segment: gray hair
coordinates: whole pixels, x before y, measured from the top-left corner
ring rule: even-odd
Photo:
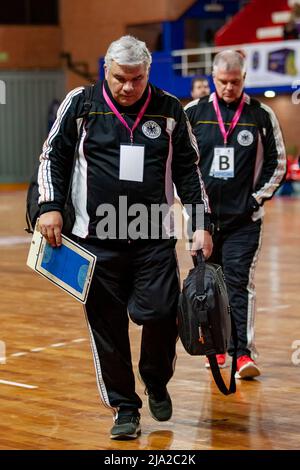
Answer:
[[[237,51],[233,50],[225,50],[220,52],[214,57],[213,66],[213,73],[217,73],[217,70],[222,70],[228,72],[235,70],[241,70],[243,75],[246,71],[246,63],[245,58],[242,52]]]
[[[134,37],[129,35],[126,35],[115,41],[111,43],[109,47],[105,56],[104,62],[109,70],[113,60],[120,65],[127,65],[131,66],[145,64],[149,70],[152,60],[151,54],[146,45],[145,42],[141,41]]]

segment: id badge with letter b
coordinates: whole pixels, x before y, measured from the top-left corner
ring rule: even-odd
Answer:
[[[225,179],[234,177],[234,147],[214,147],[214,157],[210,172],[210,176],[218,178],[223,178]]]

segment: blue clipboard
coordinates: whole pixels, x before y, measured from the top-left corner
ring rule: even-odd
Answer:
[[[36,227],[33,237],[27,261],[27,265],[59,287],[82,303],[86,303],[87,298],[96,262],[96,256],[67,237],[62,234],[62,245],[59,247],[52,248]]]

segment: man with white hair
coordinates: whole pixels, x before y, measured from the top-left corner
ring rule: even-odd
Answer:
[[[214,247],[210,260],[223,266],[233,316],[237,330],[238,341],[236,377],[241,379],[250,378],[260,375],[260,371],[254,360],[257,356],[254,339],[255,295],[254,274],[261,243],[264,202],[270,199],[284,178],[286,165],[285,149],[281,132],[276,116],[270,108],[251,98],[243,91],[246,73],[245,58],[241,51],[225,50],[216,55],[213,64],[213,78],[216,91],[208,97],[193,101],[185,108],[198,143],[200,154],[200,167],[209,197],[212,211],[212,220],[215,227],[213,239]],[[226,355],[218,355],[217,360],[220,367],[226,367]],[[229,349],[229,354],[233,355],[233,344]]]
[[[202,248],[205,258],[210,256],[212,249],[210,230],[210,209],[198,166],[198,149],[182,106],[176,98],[150,84],[148,80],[151,61],[151,55],[145,44],[132,36],[124,36],[111,44],[105,57],[105,79],[94,86],[91,109],[82,127],[78,118],[84,109],[84,88],[78,88],[70,92],[61,106],[40,158],[39,184],[41,213],[39,223],[42,233],[53,247],[60,245],[63,222],[61,214],[66,196],[68,175],[72,164],[76,142],[80,139],[79,156],[74,169],[72,183],[72,199],[76,217],[71,236],[84,247],[97,255],[97,263],[86,306],[86,312],[100,394],[104,404],[114,412],[114,424],[111,430],[111,439],[134,439],[141,433],[139,409],[143,406],[140,397],[136,394],[128,331],[128,314],[135,323],[143,325],[139,369],[139,374],[146,387],[150,414],[157,421],[166,421],[172,417],[172,402],[167,390],[167,384],[174,372],[177,332],[176,319],[179,288],[175,250],[175,239],[171,221],[167,229],[158,217],[154,222],[151,215],[162,205],[173,206],[173,181],[183,204],[191,206],[191,219],[194,244],[191,251]],[[133,217],[146,208],[146,219]],[[199,207],[204,217],[197,217]]]

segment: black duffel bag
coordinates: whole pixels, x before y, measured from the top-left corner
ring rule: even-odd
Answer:
[[[235,328],[232,320],[226,285],[221,266],[209,262],[205,262],[202,251],[198,251],[197,257],[193,257],[194,267],[189,273],[183,284],[183,288],[179,298],[178,321],[179,336],[186,351],[191,355],[206,355],[209,361],[212,373],[215,381],[220,391],[226,395],[236,392],[235,378],[236,366],[236,347],[237,341]],[[216,354],[226,354],[229,344],[232,333],[235,346],[235,353],[233,357],[230,384],[229,388],[227,388],[220,372],[216,358]]]

